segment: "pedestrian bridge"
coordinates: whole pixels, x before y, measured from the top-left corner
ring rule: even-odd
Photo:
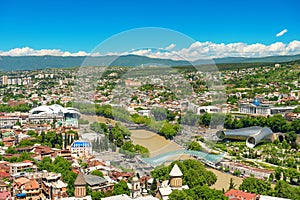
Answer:
[[[141,158],[142,161],[151,165],[154,166],[160,165],[166,162],[177,160],[176,157],[180,157],[182,155],[188,155],[196,157],[200,160],[209,165],[213,165],[221,161],[224,156],[224,154],[210,154],[203,152],[199,151],[185,150],[175,150],[177,151],[166,152],[168,153],[161,154],[157,156],[149,158]]]

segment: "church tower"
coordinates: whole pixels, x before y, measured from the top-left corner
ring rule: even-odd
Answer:
[[[182,186],[182,179],[183,175],[180,169],[177,164],[175,164],[172,169],[169,175],[169,183],[171,188],[174,189],[181,188]]]
[[[74,194],[75,198],[81,198],[86,196],[86,182],[84,177],[82,173],[80,172],[77,176],[77,177],[74,183],[75,189]]]
[[[141,188],[139,179],[137,177],[133,177],[132,181],[131,192],[131,196],[132,198],[136,198],[140,196],[141,196]]]

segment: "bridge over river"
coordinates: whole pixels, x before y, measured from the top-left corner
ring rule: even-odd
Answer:
[[[155,166],[160,165],[166,162],[177,160],[177,158],[183,155],[188,155],[196,157],[203,162],[208,165],[213,166],[222,160],[224,156],[224,154],[210,154],[203,152],[199,151],[185,150],[175,150],[177,151],[173,151],[161,154],[157,156],[149,158],[141,158],[142,161],[146,163],[152,165],[150,166]]]

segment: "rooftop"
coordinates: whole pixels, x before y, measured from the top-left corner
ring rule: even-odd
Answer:
[[[244,192],[240,190],[230,189],[232,190],[230,190],[224,194],[225,196],[230,197],[235,197],[242,200],[251,200],[255,199],[257,195],[256,194]]]
[[[183,176],[183,175],[180,169],[177,164],[175,164],[172,169],[169,175],[173,177],[182,176]]]
[[[94,175],[84,175],[84,178],[87,184],[92,185],[96,185],[103,184],[107,182],[107,180],[101,177]]]
[[[81,173],[80,172],[77,176],[77,177],[74,183],[75,186],[81,186],[86,185],[86,182],[83,174]]]

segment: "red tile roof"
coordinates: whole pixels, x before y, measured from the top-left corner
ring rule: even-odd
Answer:
[[[30,190],[39,189],[39,184],[35,179],[31,179],[28,183],[25,184],[25,190]]]
[[[228,198],[231,200],[233,199],[244,200],[255,200],[257,195],[255,194],[244,192],[240,190],[230,189],[232,190],[230,190],[224,194],[225,196],[230,197],[232,198]]]
[[[7,191],[3,191],[1,192],[0,193],[0,198],[1,200],[4,199],[2,200],[7,199],[11,199],[11,196],[9,192]]]
[[[4,172],[0,172],[0,178],[5,178],[10,177],[10,173]]]

